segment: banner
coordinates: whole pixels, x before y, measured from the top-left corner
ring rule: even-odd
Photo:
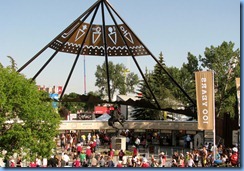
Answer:
[[[201,71],[199,72],[195,72],[196,92],[197,105],[198,121],[198,129],[203,130],[214,130],[214,115],[215,117],[214,91],[213,72],[211,71]]]
[[[238,107],[238,124],[240,127],[240,78],[236,78],[236,83],[237,93]]]
[[[58,86],[58,94],[62,94],[62,86]]]

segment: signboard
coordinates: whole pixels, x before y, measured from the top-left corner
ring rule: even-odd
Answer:
[[[70,116],[69,120],[76,120],[77,118],[77,114],[70,114]]]
[[[214,91],[213,72],[211,71],[201,71],[199,72],[195,72],[196,90],[197,107],[198,119],[198,129],[203,130],[213,130],[214,128],[214,117],[215,113],[214,104]]]
[[[239,144],[238,137],[239,139],[239,130],[233,130],[232,135],[232,144],[234,145]]]
[[[104,113],[110,114],[110,111],[115,109],[113,107],[101,106],[95,106],[94,109],[94,114],[106,114]]]

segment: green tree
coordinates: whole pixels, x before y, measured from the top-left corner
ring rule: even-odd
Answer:
[[[234,50],[234,43],[232,42],[226,42],[224,41],[221,45],[216,47],[213,46],[205,48],[204,57],[200,56],[199,59],[201,61],[201,65],[204,69],[209,70],[213,70],[215,74],[214,73],[215,81],[215,88],[216,92],[215,95],[215,99],[216,113],[217,117],[222,117],[223,115],[228,113],[233,118],[235,115],[237,107],[235,78],[240,76],[240,50],[238,49]]]
[[[131,72],[131,74],[130,72],[126,78],[126,76],[125,71],[129,70],[122,64],[113,64],[112,60],[111,62],[110,60],[108,65],[109,70],[110,86],[110,93],[112,98],[117,90],[120,94],[125,94],[127,93],[134,92],[134,86],[135,86],[139,83],[139,79],[137,75]],[[107,95],[108,94],[107,79],[107,75],[105,61],[102,66],[98,65],[95,73],[96,79],[95,85],[99,87],[100,95],[103,96]]]
[[[148,83],[162,109],[164,108],[179,107],[180,102],[177,98],[178,96],[179,90],[169,77],[158,63],[154,66],[154,70],[151,73],[146,70],[146,74],[145,74]],[[163,111],[152,109],[136,108],[133,112],[133,117],[137,119],[146,118],[152,120],[158,119],[162,119],[163,117]],[[179,79],[179,74],[180,72],[178,68],[174,67],[167,67],[165,64],[164,58],[162,52],[160,52],[159,57],[159,62],[164,68],[175,80]],[[151,103],[155,105],[155,107],[157,106],[153,97],[145,83],[143,80],[140,84],[139,91],[142,94],[142,98],[147,100]]]
[[[132,113],[132,117],[136,120],[157,120],[161,119],[161,114],[162,112],[158,110],[153,109],[149,109],[135,106],[133,111]],[[141,94],[142,96],[140,98],[144,99],[153,104],[155,103],[155,102],[152,95],[149,90],[147,86],[146,85],[144,80],[141,80],[138,87],[138,94]],[[146,67],[145,79],[146,78],[149,85],[152,89],[153,82],[153,78],[152,73],[149,72]]]
[[[97,105],[91,102],[79,102],[79,97],[80,95],[76,93],[72,92],[72,93],[63,95],[63,99],[64,101],[60,103],[59,112],[59,113],[62,118],[67,118],[67,115],[70,113],[75,113],[79,110],[81,110],[85,112],[93,112],[94,110],[94,106]],[[87,96],[91,95],[95,97],[100,97],[100,93],[99,92],[95,92],[91,91],[89,92],[88,92]],[[77,101],[73,101],[73,100],[77,99]],[[70,98],[70,103],[69,101]]]
[[[62,102],[60,108],[60,114],[64,116],[66,115],[67,111],[67,110],[71,112],[72,113],[76,113],[78,109],[79,110],[84,110],[85,106],[85,103],[79,102]],[[63,97],[63,99],[74,99],[79,97],[79,94],[72,92],[68,94],[65,94]]]
[[[38,89],[34,82],[32,82],[24,77],[24,76],[16,72],[15,66],[3,67],[2,63],[0,66],[0,124],[0,150],[7,150],[7,155],[11,155],[15,152],[21,153],[21,151],[28,151],[33,160],[36,156],[49,157],[52,151],[55,146],[54,137],[58,134],[57,130],[59,126],[60,122],[59,114],[55,113],[51,103],[45,100],[49,98],[48,94],[38,90]]]
[[[183,63],[182,67],[180,69],[180,73],[178,78],[178,82],[181,86],[194,102],[196,102],[196,98],[195,81],[195,72],[201,70],[198,63],[198,58],[189,52],[188,51],[187,62],[188,63]],[[189,104],[189,100],[186,96],[181,93],[178,93],[179,97],[179,98],[184,105],[185,105]]]

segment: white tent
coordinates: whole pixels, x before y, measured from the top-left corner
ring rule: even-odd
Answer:
[[[96,119],[96,120],[103,121],[107,121],[111,116],[109,114],[105,113],[103,114],[97,118]]]

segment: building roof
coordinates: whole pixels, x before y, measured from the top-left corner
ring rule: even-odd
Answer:
[[[109,114],[105,113],[103,114],[97,118],[96,119],[96,120],[103,121],[107,121],[111,116]]]
[[[139,98],[135,96],[130,95],[132,96],[129,95],[117,95],[117,101],[128,101],[126,100],[131,99],[135,101],[135,100],[139,100]]]

